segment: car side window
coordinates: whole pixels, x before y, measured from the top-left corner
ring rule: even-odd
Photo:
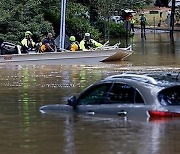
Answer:
[[[112,84],[110,83],[104,83],[102,84],[96,85],[91,87],[88,89],[83,93],[82,94],[79,98],[78,101],[78,105],[85,105],[100,104],[104,104],[106,97],[107,92],[110,88]]]
[[[111,90],[108,94],[108,99],[109,103],[114,103],[127,104],[131,104],[138,103],[143,104],[144,102],[142,97],[140,93],[134,88],[133,87],[126,84],[118,83],[114,83],[114,84]]]

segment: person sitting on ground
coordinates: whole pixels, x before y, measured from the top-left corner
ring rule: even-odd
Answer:
[[[47,36],[48,37],[45,37],[42,41],[42,46],[40,48],[41,52],[56,52],[57,51],[54,39],[53,40],[53,36],[52,33],[48,33]]]
[[[96,41],[92,39],[91,40],[90,33],[85,33],[84,39],[80,42],[80,49],[84,51],[89,50],[93,48],[95,48],[100,47],[98,48],[102,47],[102,44],[97,42],[98,41]]]
[[[72,51],[78,51],[79,49],[79,44],[76,40],[75,36],[70,36],[70,38],[69,39],[71,44],[70,45],[69,50]]]
[[[25,37],[24,38],[21,42],[22,46],[22,51],[23,53],[27,53],[28,51],[33,49],[35,47],[35,43],[31,37],[32,37],[32,33],[30,31],[26,31],[25,33]]]

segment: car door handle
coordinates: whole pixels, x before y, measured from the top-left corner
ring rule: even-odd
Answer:
[[[95,115],[95,112],[93,111],[89,111],[85,113],[88,115]]]
[[[117,115],[122,116],[126,116],[127,114],[127,112],[123,110],[118,112],[117,111]]]

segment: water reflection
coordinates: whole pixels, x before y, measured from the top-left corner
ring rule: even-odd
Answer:
[[[69,116],[67,116],[64,123],[65,125],[64,135],[65,139],[65,153],[68,154],[74,154],[75,152],[75,141],[74,137],[75,139],[74,130],[75,132],[74,127],[74,125],[73,118]]]
[[[147,39],[145,40],[138,37],[140,36],[136,35],[135,35],[133,39],[134,48],[134,54],[128,58],[133,64],[134,65],[146,65],[162,66],[178,66],[180,63],[179,64],[180,54],[179,50],[180,48],[180,44],[179,40],[177,36],[179,35],[178,32],[175,36],[174,35],[175,39],[174,43],[170,42],[168,33],[159,33],[155,34],[151,34],[147,35]]]
[[[64,117],[65,121],[64,122],[65,128],[64,126],[65,153],[106,153],[139,153],[137,154],[151,153],[179,153],[180,149],[178,145],[178,140],[180,136],[178,134],[180,126],[179,120],[173,120],[173,119],[162,122],[158,121],[150,121],[150,122],[135,120],[137,121],[123,120],[125,119],[114,118],[98,117],[66,115],[60,115],[59,118]],[[51,117],[51,120],[57,118],[55,115]]]

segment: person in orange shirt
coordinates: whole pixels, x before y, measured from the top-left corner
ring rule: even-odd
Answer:
[[[76,40],[75,36],[70,36],[70,38],[69,39],[71,44],[69,48],[70,51],[77,51],[81,48],[79,48],[79,44]]]

